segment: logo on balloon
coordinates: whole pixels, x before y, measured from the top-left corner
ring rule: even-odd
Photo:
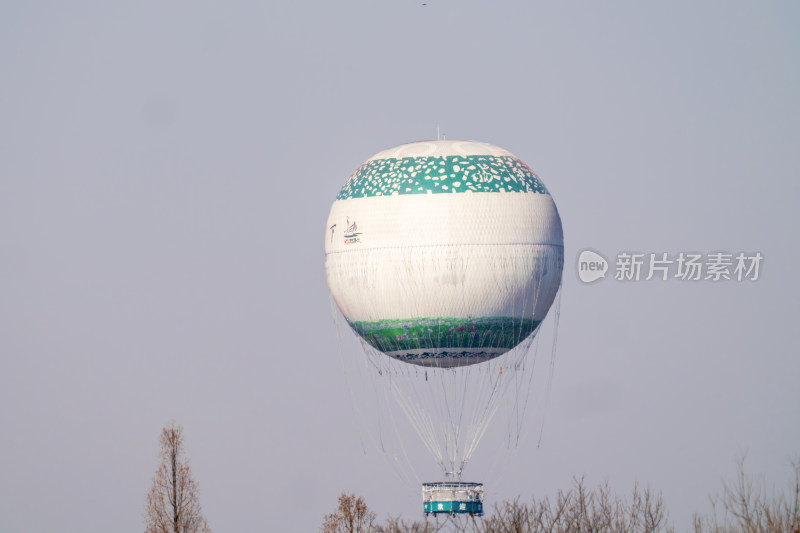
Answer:
[[[344,234],[344,244],[352,244],[356,243],[361,242],[359,237],[362,233],[358,232],[358,227],[355,221],[351,224],[350,224],[348,216],[347,221],[347,228]]]
[[[578,276],[581,281],[585,283],[591,283],[605,277],[609,265],[607,260],[600,254],[591,250],[583,250],[578,257]]]

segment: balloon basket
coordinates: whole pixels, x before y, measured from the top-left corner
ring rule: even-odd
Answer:
[[[483,516],[483,484],[468,482],[433,482],[431,483],[423,483],[422,488],[423,505],[426,516],[431,515],[436,516],[440,514],[467,514],[477,516]]]

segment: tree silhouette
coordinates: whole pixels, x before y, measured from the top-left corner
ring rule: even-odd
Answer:
[[[800,533],[800,456],[794,457],[789,463],[793,475],[788,494],[783,492],[769,491],[766,480],[761,476],[754,476],[745,471],[745,456],[741,455],[737,460],[738,470],[735,480],[723,481],[722,493],[710,497],[713,509],[711,516],[694,515],[694,532],[699,533]]]
[[[160,438],[160,464],[153,478],[152,486],[147,495],[144,516],[146,526],[145,533],[211,533],[199,503],[199,488],[192,475],[188,460],[185,456],[183,444],[183,427],[170,422],[162,431]]]
[[[322,533],[370,533],[373,529],[373,524],[376,516],[374,512],[370,511],[362,497],[357,497],[353,494],[347,494],[343,492],[339,497],[337,510],[333,513],[325,515],[323,524],[320,529]]]

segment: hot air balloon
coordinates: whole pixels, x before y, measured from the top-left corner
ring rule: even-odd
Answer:
[[[515,374],[560,288],[563,266],[563,233],[555,202],[540,179],[523,161],[499,147],[472,141],[437,140],[410,143],[380,152],[363,163],[347,179],[330,210],[325,233],[325,267],[331,298],[359,341],[377,375],[381,377],[429,451],[441,467],[448,481],[423,484],[424,512],[482,514],[483,485],[462,481],[462,472],[498,408],[500,398]]]

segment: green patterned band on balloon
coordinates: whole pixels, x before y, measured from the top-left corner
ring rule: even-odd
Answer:
[[[358,321],[350,323],[354,331],[373,347],[383,352],[396,352],[406,350],[439,350],[489,348],[494,349],[501,348],[512,349],[536,330],[541,321],[529,318],[497,317],[467,318],[442,318],[423,318],[402,320]]]
[[[532,170],[521,160],[508,156],[471,155],[467,156],[447,156],[395,158],[370,160],[359,167],[348,179],[336,200],[389,195],[479,192],[520,192],[548,194],[547,189]]]

